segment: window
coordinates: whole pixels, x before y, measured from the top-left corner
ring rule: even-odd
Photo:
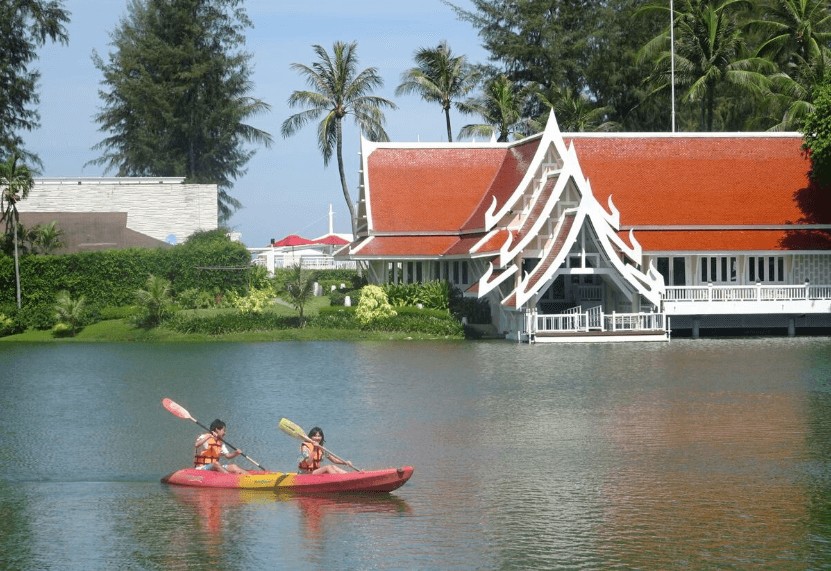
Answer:
[[[780,256],[755,256],[748,259],[748,281],[752,283],[759,282],[784,282],[785,278],[784,265],[784,257]]]
[[[738,279],[738,259],[734,256],[717,256],[712,257],[701,257],[701,283],[736,283]]]
[[[657,257],[657,270],[664,278],[665,285],[682,286],[686,285],[686,261],[684,257],[672,257],[670,266],[670,258],[666,257]]]
[[[469,283],[468,266],[468,261],[457,261],[442,262],[443,267],[447,269],[443,273],[445,279],[452,284],[457,285],[466,285]]]

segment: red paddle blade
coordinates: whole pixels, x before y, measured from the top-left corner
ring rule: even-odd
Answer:
[[[162,399],[162,404],[164,408],[174,415],[183,419],[194,420],[186,409],[181,406],[175,402],[168,398]]]

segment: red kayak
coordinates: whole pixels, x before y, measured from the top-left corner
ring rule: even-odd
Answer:
[[[162,478],[163,483],[174,485],[209,488],[225,488],[259,490],[290,491],[310,493],[369,492],[390,492],[404,485],[412,475],[414,469],[411,465],[406,467],[336,474],[312,474],[252,471],[244,475],[225,473],[209,470],[200,470],[189,468],[176,471]]]

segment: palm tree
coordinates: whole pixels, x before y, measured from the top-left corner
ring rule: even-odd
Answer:
[[[756,57],[745,57],[743,40],[736,19],[735,10],[753,5],[749,0],[721,0],[715,3],[704,0],[683,0],[681,8],[676,10],[674,20],[676,44],[675,49],[675,84],[683,89],[682,101],[699,104],[699,129],[713,131],[718,90],[731,87],[757,94],[766,94],[767,81],[763,71],[772,71],[774,67],[770,61]],[[669,67],[670,57],[669,30],[649,42],[641,49],[640,56],[641,61],[652,60],[656,66],[651,80],[657,85],[652,93],[664,92],[669,89],[671,81]],[[662,3],[644,7],[641,11],[668,10]]]
[[[55,250],[65,246],[61,239],[63,235],[63,230],[58,227],[56,221],[52,221],[44,225],[39,225],[32,229],[32,249],[38,253],[43,254],[52,254]]]
[[[135,292],[136,301],[142,313],[140,320],[141,325],[148,327],[154,327],[160,324],[170,312],[172,306],[171,285],[169,281],[161,277],[149,275],[146,285],[146,289],[140,289]]]
[[[802,120],[813,111],[813,91],[822,81],[831,58],[829,52],[829,43],[831,39],[831,15],[825,2],[820,0],[771,0],[765,8],[765,19],[748,22],[748,29],[760,32],[763,39],[757,51],[759,57],[770,59],[779,66],[779,70],[769,77],[772,91],[782,100],[784,111],[780,121],[770,130],[795,130],[800,128]]]
[[[578,93],[567,87],[554,86],[546,91],[536,95],[545,108],[554,110],[559,125],[562,130],[571,132],[612,131],[619,129],[617,122],[605,120],[614,108],[607,106],[596,107],[584,93]]]
[[[388,137],[384,127],[385,119],[381,108],[397,108],[393,102],[378,96],[371,95],[372,90],[383,86],[383,80],[374,66],[358,72],[357,43],[334,42],[331,56],[321,45],[314,45],[313,49],[319,59],[310,66],[293,62],[291,68],[305,78],[310,90],[299,90],[292,93],[287,101],[290,107],[307,107],[304,111],[294,114],[282,123],[281,132],[284,137],[291,136],[308,123],[324,116],[318,126],[318,143],[326,167],[334,153],[337,159],[342,189],[350,213],[353,235],[357,234],[357,218],[355,206],[347,186],[342,149],[343,141],[342,120],[351,113],[356,124],[371,141],[387,141]]]
[[[498,133],[498,142],[507,142],[511,136],[521,136],[528,135],[538,125],[531,125],[528,120],[523,119],[523,111],[532,91],[529,87],[520,87],[509,79],[504,74],[497,76],[486,83],[481,97],[470,99],[461,104],[463,112],[479,114],[485,122],[484,124],[469,124],[464,126],[459,133],[459,138],[478,136],[489,137]]]
[[[813,112],[815,108],[813,102],[815,91],[822,82],[826,72],[824,63],[819,58],[811,62],[803,62],[799,56],[794,56],[792,62],[787,65],[788,72],[782,71],[772,74],[769,78],[772,92],[782,101],[780,109],[785,108],[780,121],[768,130],[772,131],[801,130],[804,119]]]
[[[2,212],[2,220],[6,223],[5,231],[7,235],[11,232],[14,246],[14,258],[17,308],[21,309],[21,294],[18,245],[18,232],[19,214],[17,208],[17,202],[26,198],[34,184],[31,172],[24,164],[18,164],[19,156],[14,153],[8,157],[5,163],[0,163],[0,212]]]
[[[86,308],[85,299],[83,295],[76,299],[72,298],[68,291],[63,290],[57,293],[55,304],[55,317],[58,323],[62,323],[69,327],[69,333],[72,337],[76,334],[78,327],[82,324]]]
[[[824,63],[828,58],[831,35],[831,16],[826,0],[771,0],[764,9],[765,19],[748,22],[748,28],[762,32],[764,38],[757,51],[757,55],[770,58],[781,66],[789,63],[795,55],[803,62],[811,62],[818,59]]]
[[[464,112],[463,105],[455,100],[465,96],[477,86],[479,75],[467,61],[466,56],[454,56],[446,41],[442,41],[436,48],[421,48],[416,51],[414,57],[417,66],[402,73],[402,82],[396,89],[396,95],[418,93],[424,101],[440,104],[445,114],[448,142],[452,142],[450,108],[455,105],[458,110]]]
[[[303,327],[305,323],[304,314],[304,309],[309,300],[314,294],[314,286],[311,274],[307,271],[302,269],[301,264],[296,264],[291,269],[285,285],[287,295],[291,303],[299,313],[300,322],[300,326]]]

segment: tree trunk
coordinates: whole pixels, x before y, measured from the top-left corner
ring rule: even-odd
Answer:
[[[14,260],[15,267],[16,295],[17,307],[19,311],[22,307],[21,298],[21,292],[20,279],[19,264],[18,241],[17,220],[12,214],[13,228]]]
[[[342,152],[342,119],[337,117],[336,132],[336,153],[340,178],[343,193],[349,211],[353,237],[357,236],[357,216],[354,203],[351,198],[346,180],[344,164]]]
[[[445,107],[446,126],[447,130],[448,142],[453,142],[451,126],[450,115],[450,107]]]

